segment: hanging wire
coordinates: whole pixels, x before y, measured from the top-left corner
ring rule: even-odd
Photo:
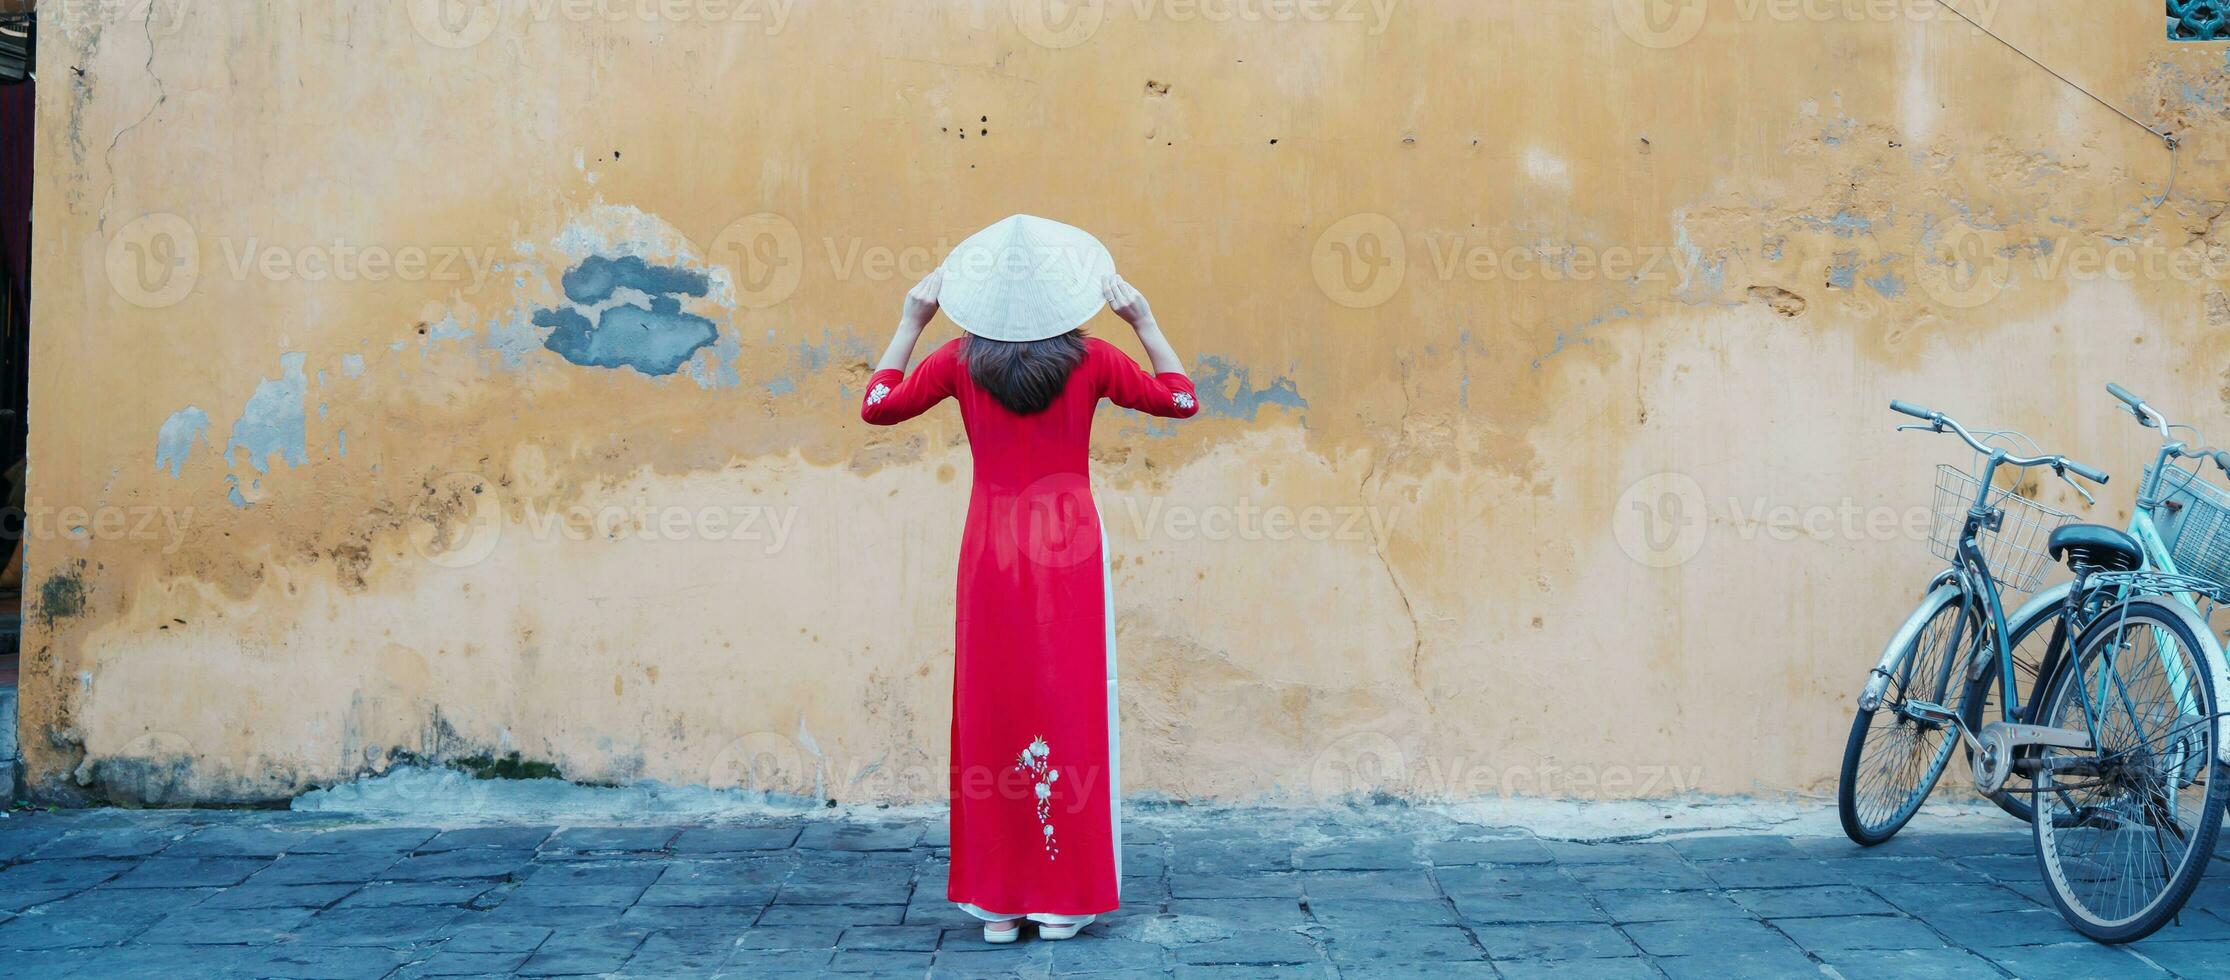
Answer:
[[[1936,4],[1948,10],[1973,27],[2060,81],[2159,139],[2169,152],[2169,172],[2162,191],[2145,211],[2141,224],[2147,223],[2172,195],[2180,169],[2180,140],[2174,135],[2140,119],[2128,111],[2098,95],[2056,70],[1975,20],[1948,0],[1933,0]]]
[[[2179,141],[2174,135],[2145,122],[2119,106],[2092,92],[1978,22],[1947,0],[1934,0],[1937,4],[1950,11],[1975,28],[2052,76],[2160,139],[2169,150],[2174,151],[2179,148]]]

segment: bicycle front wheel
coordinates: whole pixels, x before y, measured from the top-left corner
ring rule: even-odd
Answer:
[[[2041,863],[2054,903],[2074,928],[2100,943],[2126,943],[2148,936],[2176,915],[2204,872],[2214,845],[2230,784],[2218,778],[2216,732],[2217,696],[2210,659],[2221,654],[2172,601],[2142,597],[2105,612],[2079,642],[2077,655],[2047,680],[2035,722],[2064,731],[2090,733],[2097,743],[2090,749],[2045,748],[2039,755],[2034,833]]]
[[[1838,812],[1847,835],[1860,845],[1873,846],[1889,840],[1909,821],[1934,788],[1959,741],[1956,728],[1943,719],[1958,707],[1950,700],[1964,694],[1963,657],[1958,655],[1972,637],[1958,627],[1965,612],[1957,589],[1949,586],[1934,591],[1910,617],[1899,634],[1911,637],[1890,662],[1888,686],[1874,710],[1858,710],[1845,749],[1838,789]]]

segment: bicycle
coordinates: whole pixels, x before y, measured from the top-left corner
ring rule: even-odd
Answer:
[[[1837,806],[1847,836],[1865,846],[1879,845],[1901,830],[1932,791],[1956,745],[1965,744],[1974,759],[1974,786],[1985,796],[2024,791],[2050,803],[2049,818],[2031,821],[2041,867],[2062,918],[2094,940],[2117,943],[2143,938],[2174,916],[2204,873],[2230,785],[2211,778],[2218,753],[2216,691],[2223,689],[2222,652],[2195,609],[2174,596],[2202,581],[2144,569],[2142,552],[2121,530],[2081,523],[1995,481],[2001,470],[2046,467],[2088,501],[2091,495],[2070,474],[2104,486],[2108,474],[2059,455],[2016,455],[1986,442],[1945,414],[1896,401],[1891,409],[1922,421],[1899,429],[1954,433],[1982,458],[1978,475],[1939,466],[1937,522],[1930,544],[1951,563],[1890,642],[1860,696],[1842,767]],[[2008,678],[2014,671],[2001,589],[2034,590],[2045,553],[2071,567],[2076,579],[2055,609],[2075,653],[2042,677],[2042,691],[2021,721],[2010,698],[1999,705],[2000,718],[1975,729],[1968,721],[1974,662],[1989,657]],[[2149,641],[2149,655],[2123,655]],[[2029,780],[2028,789],[2010,786],[2015,775]]]
[[[2142,555],[2144,568],[2166,573],[2190,575],[2219,586],[2230,582],[2230,494],[2203,481],[2197,470],[2178,467],[2178,460],[2210,461],[2230,475],[2230,453],[2209,448],[2195,450],[2174,435],[2180,430],[2199,438],[2195,426],[2170,423],[2161,413],[2117,383],[2106,387],[2143,426],[2161,431],[2159,453],[2146,472],[2125,532]],[[2011,696],[2014,716],[2025,721],[2032,702],[2022,700],[2022,693],[2038,691],[2038,678],[2049,678],[2065,652],[2065,630],[2045,628],[2063,626],[2068,620],[2059,613],[2075,585],[2069,580],[2037,593],[2007,619],[2016,680]],[[1995,662],[1985,658],[1973,665],[1972,688],[1965,699],[1967,726],[1978,730],[1994,705],[2007,696],[1996,689],[2002,675]],[[2002,809],[2025,822],[2034,818],[2027,793],[2002,792],[1990,798]],[[2186,594],[2185,601],[2196,606],[2212,605],[2212,598]],[[2201,608],[2202,618],[2211,619],[2211,608]]]

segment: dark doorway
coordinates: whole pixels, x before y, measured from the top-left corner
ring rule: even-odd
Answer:
[[[29,3],[0,3],[0,491],[5,493],[5,509],[0,511],[0,533],[8,551],[5,568],[0,570],[0,688],[14,689],[18,677],[23,557],[26,460],[28,330],[30,297],[31,207],[34,149],[36,20]]]

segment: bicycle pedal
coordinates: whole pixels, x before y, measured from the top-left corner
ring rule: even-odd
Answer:
[[[1948,708],[1931,702],[1916,700],[1907,700],[1904,705],[1904,714],[1915,720],[1944,725],[1955,724],[1956,714]]]

